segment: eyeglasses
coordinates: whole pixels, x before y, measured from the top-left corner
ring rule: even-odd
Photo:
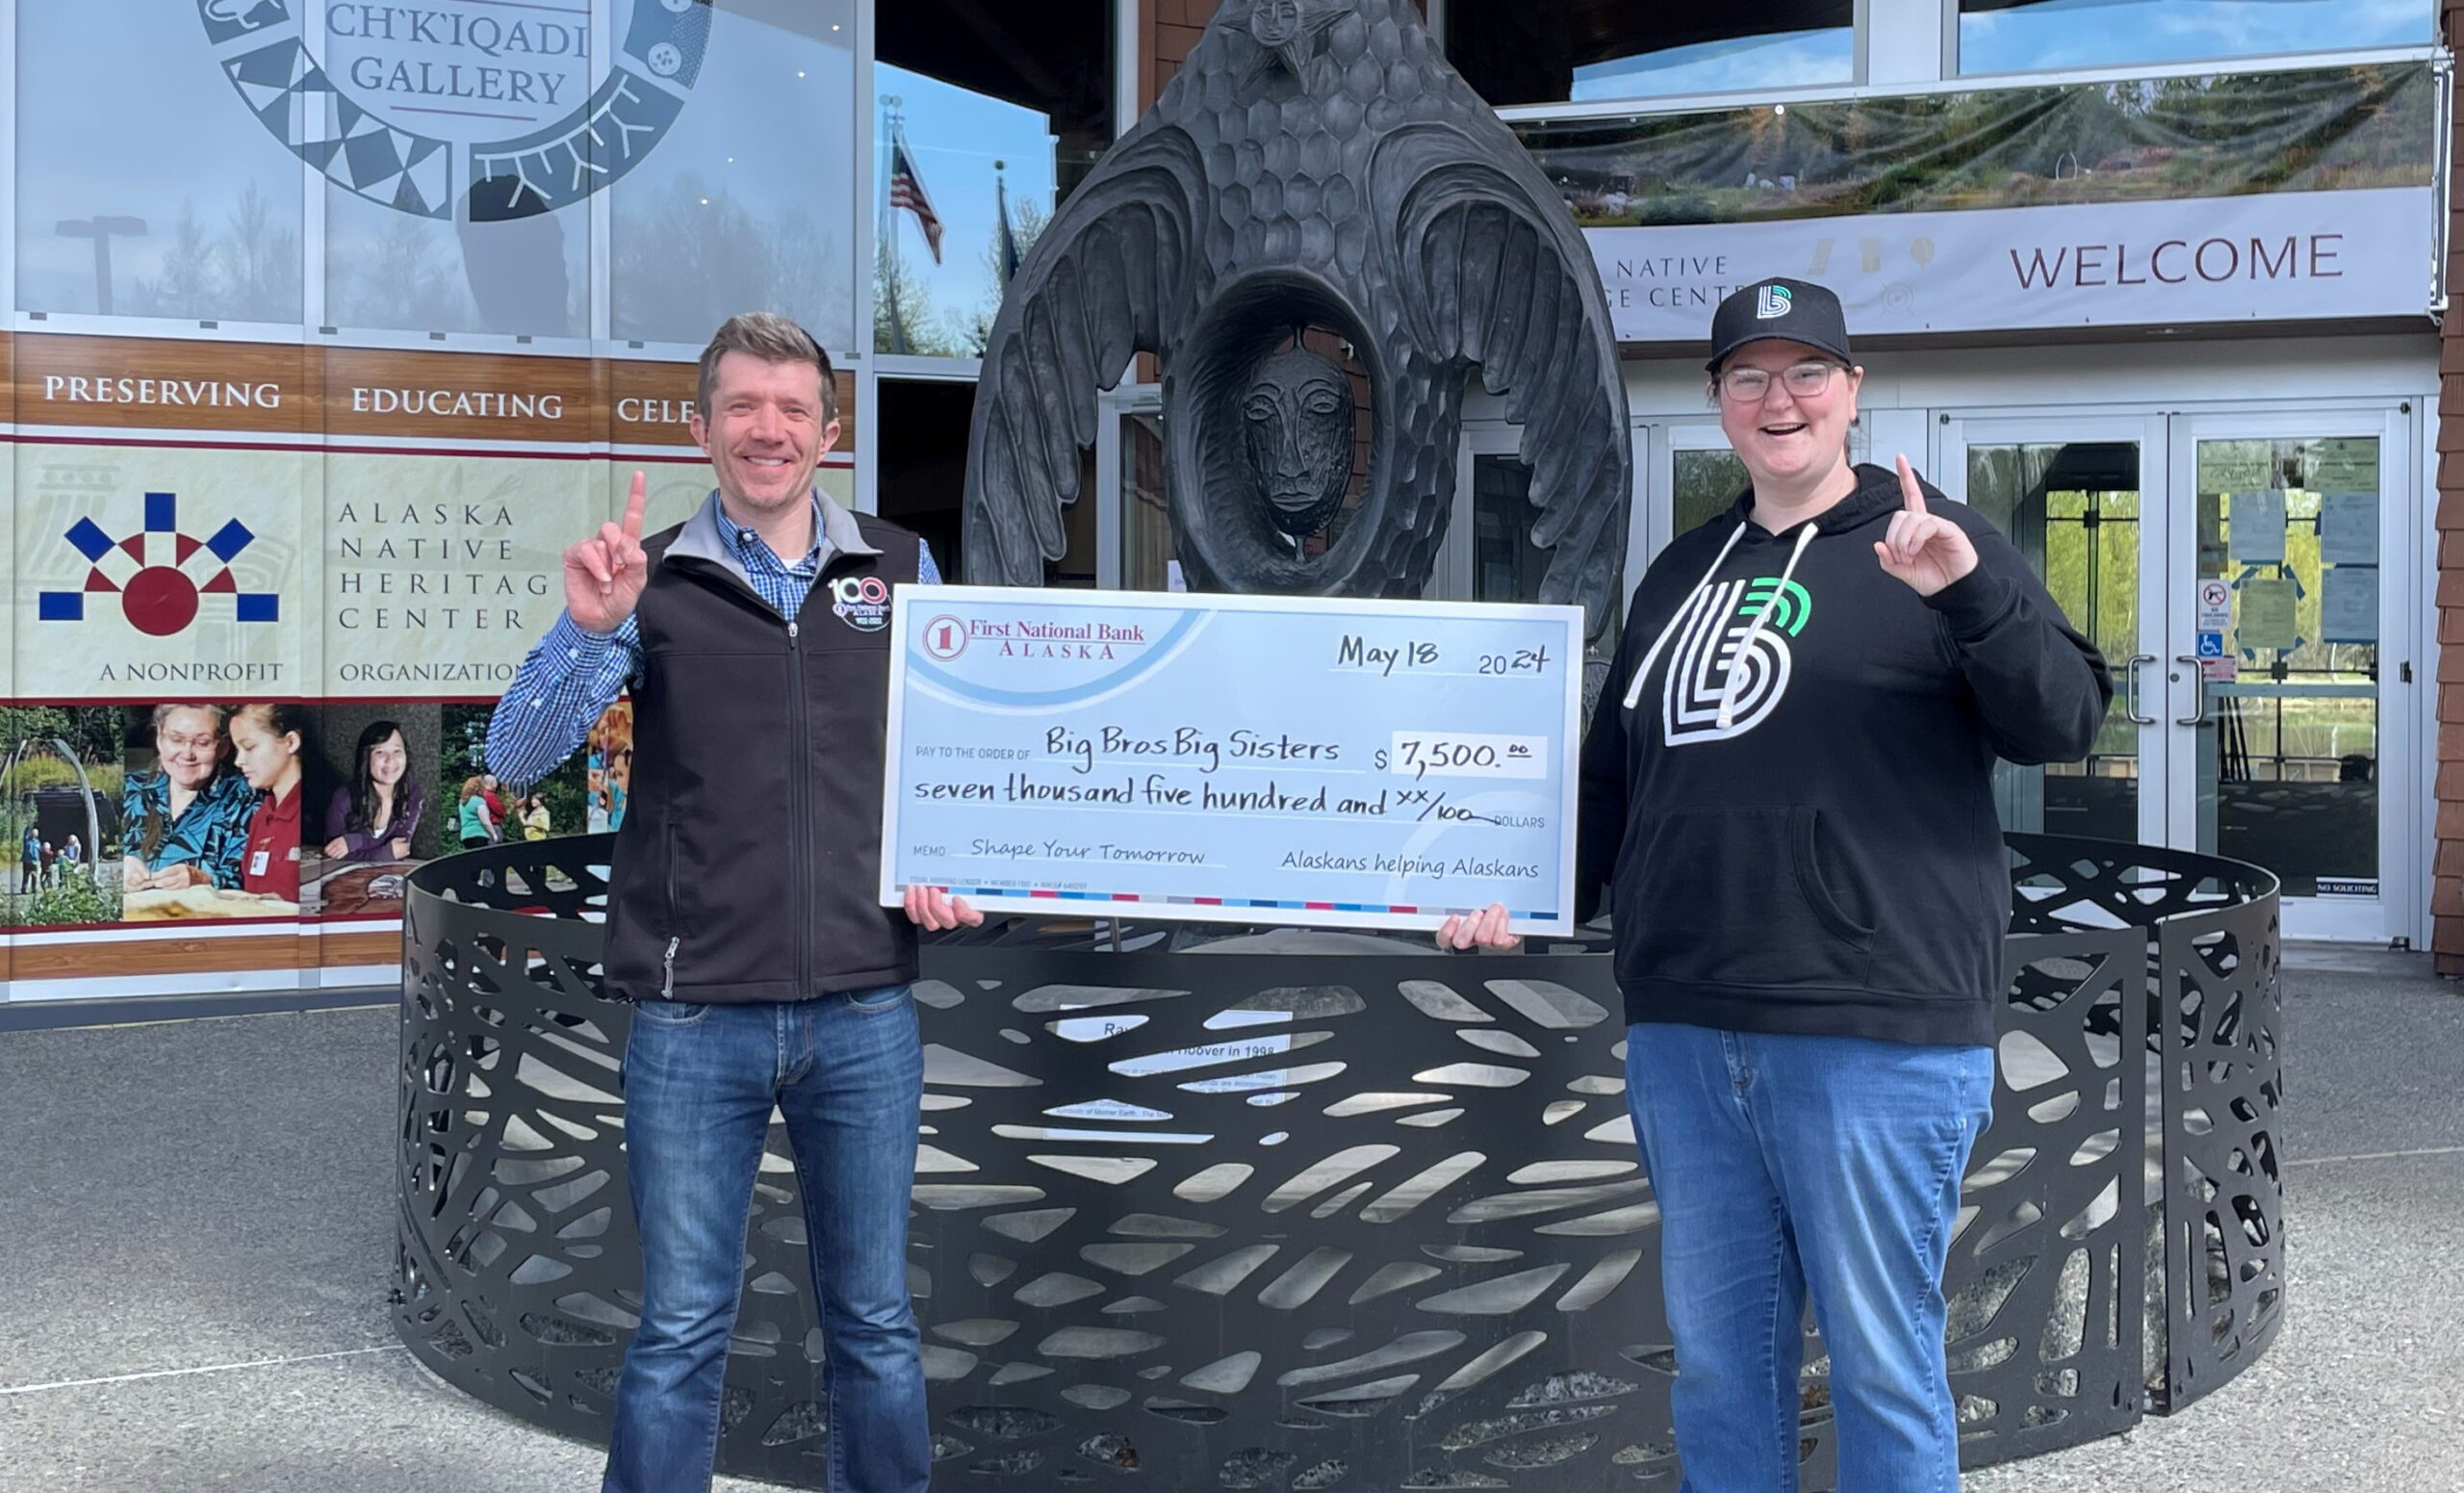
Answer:
[[[1768,370],[1752,367],[1737,367],[1723,371],[1718,377],[1718,388],[1722,398],[1735,403],[1758,403],[1767,397],[1774,376]],[[1809,361],[1788,367],[1778,375],[1792,398],[1810,398],[1822,394],[1829,386],[1833,374],[1842,367],[1833,362]]]

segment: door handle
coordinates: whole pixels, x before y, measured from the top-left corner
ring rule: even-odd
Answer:
[[[2145,664],[2158,661],[2158,656],[2141,654],[2131,656],[2124,665],[2124,674],[2126,700],[2125,712],[2127,720],[2134,725],[2150,726],[2161,724],[2156,717],[2141,713],[2142,689],[2141,671]]]
[[[2175,719],[2175,724],[2182,726],[2200,726],[2207,722],[2207,697],[2204,690],[2204,680],[2201,674],[2201,660],[2194,655],[2174,656],[2176,662],[2187,666],[2194,683],[2195,708],[2193,714]]]

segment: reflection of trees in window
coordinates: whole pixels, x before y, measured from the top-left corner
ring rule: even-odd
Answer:
[[[252,179],[226,215],[219,232],[209,231],[192,200],[185,201],[170,227],[169,244],[153,277],[135,280],[123,296],[123,308],[132,315],[243,321],[297,322],[301,313],[302,259],[298,228],[276,219],[267,196]]]
[[[992,287],[979,302],[965,328],[963,356],[980,356],[989,342],[989,336],[1007,289],[1006,254],[998,223],[987,242],[982,258]],[[1031,200],[1021,199],[1009,204],[1012,248],[1022,263],[1049,222],[1050,213]]]
[[[928,356],[961,356],[961,338],[950,328],[948,316],[937,304],[929,287],[895,251],[886,235],[877,243],[874,297],[875,350]],[[982,343],[976,342],[972,350],[980,350]]]
[[[944,306],[905,256],[895,253],[886,234],[876,245],[874,324],[876,349],[923,356],[979,357],[986,348],[1005,293],[1004,249],[998,225],[988,234],[980,258],[991,287],[971,310]],[[1014,250],[1023,261],[1049,221],[1049,214],[1031,201],[1018,201],[1010,206]]]
[[[846,328],[831,307],[843,303],[845,288],[832,272],[839,257],[830,231],[805,210],[790,207],[765,219],[694,173],[684,173],[656,194],[618,194],[614,243],[614,335],[622,339],[702,344],[729,316],[750,309],[769,309],[796,320],[828,345],[838,345]]]
[[[1587,226],[1744,221],[1881,212],[1914,212],[2428,185],[2432,181],[2439,89],[2428,64],[2403,64],[1971,90],[1790,104],[1784,114],[1759,107],[1650,116],[1635,119],[1552,121],[1523,126],[1524,139]]]
[[[578,231],[567,215],[544,214],[505,221],[436,220],[336,201],[343,216],[328,219],[327,320],[342,326],[579,337],[587,324],[587,281],[567,263],[567,234]]]
[[[337,319],[359,324],[415,329],[449,329],[463,324],[470,313],[456,265],[448,262],[424,220],[398,215],[390,219],[368,258],[346,268],[347,302],[332,311]]]

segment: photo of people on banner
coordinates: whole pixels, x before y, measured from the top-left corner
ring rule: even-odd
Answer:
[[[120,714],[109,707],[18,707],[0,708],[0,841],[15,848],[19,863],[15,874],[0,881],[0,892],[7,900],[0,926],[29,928],[113,922],[121,916],[119,877],[115,863],[120,849],[122,760]]]
[[[500,783],[478,759],[488,707],[372,701],[339,704],[170,702],[151,707],[7,709],[0,718],[0,832],[19,855],[19,873],[0,886],[6,927],[300,916],[346,922],[400,917],[407,875],[424,862],[460,849],[615,828],[622,820],[630,786],[632,720],[629,701],[611,708],[590,733],[587,760],[534,785]]]
[[[609,707],[590,732],[585,744],[586,834],[611,833],[622,825],[629,793],[634,733],[630,700],[621,699]]]
[[[295,917],[301,913],[301,836],[305,792],[302,754],[309,735],[308,711],[296,703],[174,702],[131,709],[124,718],[124,774],[121,794],[121,918],[128,921]]]
[[[486,767],[484,749],[491,706],[463,704],[429,707],[442,752],[430,757],[414,742],[413,759],[439,761],[437,795],[426,817],[437,824],[438,846],[419,851],[419,860],[456,850],[610,830],[622,820],[630,786],[632,726],[630,703],[619,700],[590,729],[584,754],[536,784],[505,783]]]
[[[401,914],[404,878],[416,865],[452,848],[436,795],[443,740],[441,708],[435,705],[367,703],[324,706],[316,712],[318,729],[312,759],[310,801],[319,811],[305,830],[306,905],[309,914],[326,919],[393,918]]]

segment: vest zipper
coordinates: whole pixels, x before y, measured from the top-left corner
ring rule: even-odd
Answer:
[[[677,834],[674,822],[671,816],[664,824],[667,919],[671,928],[671,936],[664,952],[662,998],[674,999],[674,965],[680,943],[680,919],[677,865]]]
[[[672,817],[663,826],[665,857],[667,916],[672,932],[680,932],[679,925],[680,921],[679,888],[677,868],[677,832]]]
[[[786,619],[790,704],[788,715],[791,735],[789,763],[791,899],[789,904],[794,924],[797,958],[797,998],[811,997],[811,901],[808,884],[808,847],[809,811],[805,800],[806,775],[808,763],[808,722],[801,656],[799,622],[793,617]]]

